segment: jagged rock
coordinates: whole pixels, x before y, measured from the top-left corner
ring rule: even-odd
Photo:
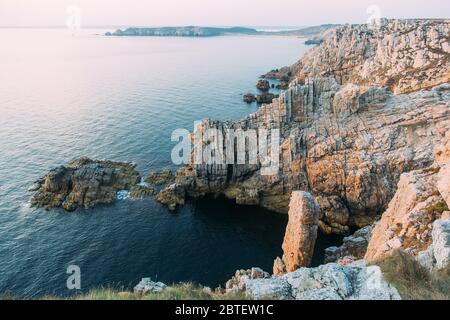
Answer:
[[[266,92],[270,90],[270,85],[269,81],[265,80],[259,80],[256,85],[257,89],[263,92]]]
[[[164,283],[160,282],[154,282],[149,278],[143,278],[139,283],[139,284],[134,287],[134,292],[139,294],[156,293],[163,291],[167,286]]]
[[[415,258],[418,263],[429,272],[433,271],[436,264],[435,258],[434,257],[434,253],[433,246],[430,246],[428,249],[417,254]]]
[[[136,185],[131,187],[129,192],[129,196],[134,199],[142,199],[146,197],[153,196],[156,194],[156,190],[149,186],[143,185]]]
[[[368,244],[371,238],[374,225],[370,225],[357,231],[352,235],[343,239],[343,244],[339,247],[330,247],[325,250],[325,263],[336,262],[341,263],[342,260],[345,265],[350,261],[354,261],[358,260],[363,259],[366,253]]]
[[[31,200],[31,205],[37,207],[43,207],[47,209],[61,207],[68,211],[73,211],[78,208],[90,208],[98,204],[106,204],[114,202],[116,199],[118,191],[123,190],[128,190],[140,182],[140,176],[133,163],[123,163],[104,160],[105,161],[92,160],[86,157],[82,157],[69,163],[68,165],[59,167],[52,170],[45,176],[37,182],[37,185],[33,188],[36,192]]]
[[[276,87],[276,88],[280,90],[287,90],[289,87],[289,82],[285,81],[280,81],[279,85],[278,83]]]
[[[286,266],[284,262],[281,258],[277,257],[274,262],[273,269],[273,274],[276,275],[281,275],[286,273]]]
[[[280,129],[279,167],[268,175],[263,173],[265,167],[260,160],[257,164],[195,164],[193,161],[177,173],[177,185],[185,190],[188,195],[198,197],[208,194],[224,194],[233,199],[251,199],[248,203],[259,205],[278,212],[287,213],[291,193],[295,190],[304,190],[321,199],[338,200],[348,211],[349,216],[345,225],[338,222],[345,220],[345,210],[337,214],[325,212],[318,225],[326,232],[343,233],[350,227],[364,227],[374,222],[385,211],[396,192],[400,176],[404,173],[429,167],[434,163],[433,149],[450,129],[450,88],[448,84],[449,54],[444,42],[448,39],[449,25],[443,21],[407,21],[387,20],[379,30],[373,30],[363,25],[345,26],[337,29],[320,45],[312,49],[295,65],[290,68],[293,77],[288,89],[270,104],[264,105],[254,113],[236,122],[204,120],[197,132],[204,133],[211,129],[218,129],[224,138],[227,130]],[[418,70],[409,61],[420,54],[427,62]],[[245,151],[247,155],[254,150],[246,144]],[[399,241],[393,240],[392,245],[397,246]],[[264,159],[264,155],[259,154],[259,159]],[[224,155],[226,150],[224,139]]]
[[[401,299],[396,289],[384,281],[380,268],[376,266],[371,266],[367,267],[364,261],[359,261],[346,266],[335,264],[323,265],[317,268],[301,268],[293,272],[288,273],[282,276],[273,276],[269,278],[259,279],[251,279],[247,277],[240,278],[239,283],[234,286],[233,293],[244,292],[250,298],[255,299],[272,298],[286,300],[296,299],[297,300],[397,300]]]
[[[256,98],[256,102],[259,104],[268,104],[272,103],[273,100],[279,96],[271,93],[264,93],[262,94],[257,96]]]
[[[149,184],[152,185],[156,186],[163,185],[173,182],[175,179],[175,175],[169,170],[164,170],[156,172],[152,172],[148,174],[144,181]]]
[[[243,95],[243,101],[249,104],[253,103],[256,99],[255,95],[250,93]]]
[[[438,180],[442,178],[442,166],[446,167],[448,163],[447,153],[442,153],[443,146],[449,146],[450,134],[448,134],[443,138],[442,145],[435,148],[435,156],[436,160],[434,164],[426,169],[418,170],[403,174],[398,185],[398,189],[387,210],[382,216],[380,223],[374,228],[373,235],[370,241],[365,258],[370,261],[374,261],[392,253],[395,249],[401,249],[406,251],[412,255],[416,255],[430,247],[433,243],[432,233],[435,228],[433,223],[442,217],[443,213],[448,210],[448,205],[439,191],[443,190],[444,195],[449,186],[439,186]]]
[[[155,200],[156,200],[162,204],[165,205],[172,211],[176,210],[177,206],[184,205],[185,201],[185,194],[184,189],[180,188],[175,184],[173,184],[168,187],[162,190],[156,195]]]
[[[299,191],[293,191],[291,198],[289,212],[289,219],[282,247],[284,253],[282,258],[287,272],[291,272],[301,267],[309,266],[311,262],[318,230],[318,224],[320,212],[319,207],[311,194]],[[279,269],[280,264],[277,259],[274,264],[274,269]]]
[[[270,278],[270,274],[264,271],[260,268],[254,268],[247,270],[237,270],[232,278],[226,282],[225,287],[225,294],[236,294],[245,290],[245,284],[247,280],[252,279],[263,279]]]
[[[450,220],[438,220],[433,223],[433,229],[432,233],[433,243],[433,252],[436,263],[436,268],[440,269],[444,268],[450,264]]]
[[[341,234],[346,234],[350,231],[347,225],[349,221],[350,213],[348,209],[344,204],[340,198],[335,196],[325,197],[318,196],[316,200],[320,207],[320,217],[319,226],[320,230],[326,234],[332,234],[330,233]]]
[[[360,90],[358,86],[354,84],[349,83],[336,93],[333,102],[333,112],[338,115],[350,115],[358,112],[360,107],[359,103],[360,97]]]

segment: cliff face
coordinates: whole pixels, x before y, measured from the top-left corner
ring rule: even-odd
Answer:
[[[270,175],[261,175],[262,164],[241,164],[229,165],[219,161],[214,164],[191,164],[178,171],[176,184],[171,189],[196,197],[209,193],[221,193],[241,204],[254,204],[287,214],[291,192],[295,190],[307,191],[314,195],[321,208],[320,228],[325,232],[346,233],[349,226],[365,226],[373,221],[373,217],[383,212],[396,191],[398,182],[402,173],[427,167],[434,163],[433,148],[450,128],[450,58],[449,36],[450,26],[448,21],[394,21],[386,21],[380,29],[372,30],[365,25],[347,26],[338,29],[321,45],[315,48],[290,69],[296,71],[296,76],[284,93],[271,104],[263,106],[256,112],[237,122],[227,122],[204,120],[197,131],[205,133],[212,128],[218,129],[225,136],[228,129],[279,129],[281,140],[279,169]],[[225,138],[216,145],[222,149],[222,158],[227,153]],[[205,147],[211,145],[211,139],[204,135],[201,144]],[[253,145],[246,144],[245,149],[248,154]]]

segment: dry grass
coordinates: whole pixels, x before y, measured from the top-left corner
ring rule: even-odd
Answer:
[[[430,273],[425,269],[411,256],[401,251],[396,251],[393,255],[375,263],[382,269],[385,279],[395,287],[396,287],[403,299],[408,300],[450,300],[450,266],[437,272]]]
[[[88,293],[66,298],[54,296],[45,296],[38,299],[39,300],[245,300],[247,299],[244,294],[230,295],[226,295],[208,291],[203,288],[190,283],[184,283],[171,286],[158,293],[141,294],[125,291],[121,292],[115,289],[105,288],[101,288],[92,290]],[[5,299],[9,299],[14,300],[15,298],[11,296],[2,296],[0,300]]]

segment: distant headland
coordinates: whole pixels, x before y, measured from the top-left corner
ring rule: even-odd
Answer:
[[[271,31],[260,31],[254,28],[240,27],[229,27],[225,28],[213,27],[186,26],[180,27],[159,27],[155,28],[137,27],[132,27],[124,29],[118,29],[113,32],[106,32],[104,36],[150,36],[173,37],[209,37],[229,35],[287,35],[311,37],[319,34],[329,29],[337,27],[339,25],[329,24],[322,25],[302,28],[295,30]]]

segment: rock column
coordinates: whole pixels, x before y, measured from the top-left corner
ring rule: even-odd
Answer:
[[[284,255],[282,259],[276,258],[274,265],[274,274],[280,274],[284,272],[291,272],[303,267],[308,267],[311,263],[318,230],[318,224],[320,213],[319,207],[312,195],[306,192],[298,191],[294,191],[291,196],[289,208],[289,221],[287,226],[283,244],[282,246]]]

